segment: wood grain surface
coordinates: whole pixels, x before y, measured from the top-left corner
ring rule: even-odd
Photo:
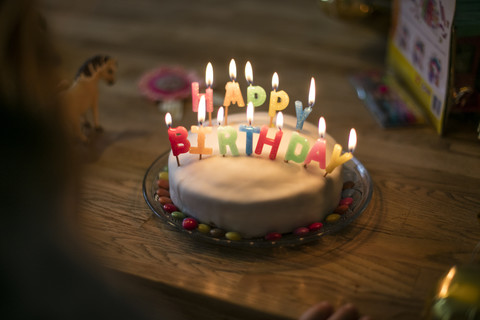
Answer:
[[[348,82],[348,76],[357,72],[384,67],[386,33],[367,24],[339,21],[325,16],[314,1],[219,1],[92,0],[76,1],[42,0],[41,5],[57,42],[62,58],[63,76],[71,79],[83,61],[94,54],[106,53],[119,60],[118,81],[113,87],[102,85],[100,99],[100,119],[105,131],[96,135],[88,146],[79,214],[79,225],[90,248],[101,264],[128,277],[139,289],[138,296],[168,302],[179,318],[218,319],[295,319],[311,305],[322,300],[329,300],[338,305],[352,301],[361,311],[378,319],[418,319],[438,278],[453,265],[468,262],[475,246],[480,239],[478,216],[480,212],[480,145],[472,130],[462,125],[462,131],[452,131],[440,138],[431,126],[385,130],[379,127]],[[181,66],[203,77],[206,64],[211,60],[214,68],[214,93],[222,95],[228,78],[228,64],[231,58],[236,58],[240,85],[245,89],[243,69],[247,59],[253,63],[255,84],[270,88],[272,72],[279,72],[280,88],[288,92],[292,100],[307,100],[310,77],[314,76],[317,84],[317,102],[308,120],[314,122],[322,115],[327,119],[328,132],[346,146],[349,128],[356,127],[359,141],[355,156],[365,165],[374,183],[374,193],[371,203],[359,219],[339,233],[309,244],[292,248],[258,249],[221,247],[190,239],[152,214],[143,199],[142,180],[149,165],[169,147],[164,117],[155,104],[142,97],[137,86],[141,75],[157,66]],[[185,118],[175,124],[188,126],[196,122],[189,100],[185,100]],[[294,115],[292,102],[286,112]],[[245,112],[232,107],[230,112]]]

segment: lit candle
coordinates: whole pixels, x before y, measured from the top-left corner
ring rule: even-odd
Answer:
[[[225,115],[225,124],[228,124],[228,108],[232,103],[236,104],[240,107],[244,107],[245,105],[240,89],[239,85],[236,81],[236,65],[234,59],[232,59],[229,66],[229,70],[231,81],[226,83],[225,89],[226,91],[224,99]]]
[[[276,120],[276,125],[278,129],[275,135],[274,139],[267,137],[269,127],[265,125],[262,126],[257,144],[255,151],[255,153],[260,155],[262,152],[263,146],[266,144],[271,146],[271,150],[269,156],[270,160],[275,160],[278,150],[283,134],[282,130],[283,124],[283,116],[282,112],[278,112]]]
[[[289,101],[289,97],[285,91],[281,90],[282,91],[277,91],[279,82],[278,74],[275,72],[272,77],[272,89],[270,97],[269,111],[270,121],[270,127],[273,127],[273,119],[275,116],[277,111],[284,110],[288,105]]]
[[[252,152],[252,146],[253,134],[256,133],[260,133],[260,127],[254,127],[252,126],[253,120],[254,108],[252,103],[248,103],[247,110],[247,116],[248,126],[244,125],[240,125],[239,130],[242,132],[246,132],[246,154],[251,156]]]
[[[295,107],[297,120],[296,127],[297,130],[301,130],[303,127],[305,121],[311,112],[313,106],[315,102],[315,82],[313,77],[312,76],[311,80],[309,92],[308,103],[308,107],[304,109],[301,101],[295,101]]]
[[[247,103],[250,102],[256,107],[260,106],[265,102],[266,98],[266,93],[264,89],[262,87],[258,86],[253,86],[253,72],[252,67],[250,62],[249,61],[246,63],[245,70],[245,75],[246,79],[249,84],[247,88]]]
[[[224,115],[224,108],[220,107],[217,114],[217,121],[218,125],[217,132],[219,148],[219,153],[225,156],[227,152],[227,147],[228,145],[233,156],[238,156],[239,154],[238,149],[236,143],[237,135],[237,131],[233,127],[229,126],[222,126]]]
[[[191,131],[198,134],[197,139],[197,147],[190,147],[190,154],[199,154],[199,159],[201,160],[203,154],[212,154],[213,150],[212,148],[205,148],[205,134],[211,133],[212,129],[211,127],[203,127],[203,123],[205,119],[205,97],[201,95],[200,99],[198,111],[198,126],[191,126]]]
[[[165,114],[165,121],[168,128],[168,133],[173,155],[175,156],[177,161],[177,165],[180,166],[178,155],[183,153],[187,153],[190,149],[190,143],[188,139],[188,133],[187,129],[181,126],[174,128],[171,127],[172,122],[172,118],[170,113]]]
[[[309,148],[309,143],[307,139],[296,132],[292,132],[290,140],[285,157],[285,162],[291,160],[297,163],[303,163],[307,155]]]
[[[332,154],[331,160],[326,168],[325,176],[333,171],[337,166],[341,165],[349,160],[353,158],[353,152],[356,146],[357,142],[356,130],[352,128],[350,132],[349,137],[348,146],[349,152],[345,153],[341,155],[342,148],[340,144],[335,144]]]
[[[205,95],[206,97],[206,111],[208,112],[209,116],[209,125],[212,126],[212,112],[214,111],[213,104],[213,92],[212,88],[213,80],[213,68],[211,63],[210,62],[207,64],[206,71],[206,86],[207,86]]]
[[[198,108],[199,102],[201,96],[205,96],[206,100],[206,109],[209,114],[209,121],[211,127],[211,112],[213,112],[213,91],[211,87],[213,82],[213,68],[211,63],[209,62],[206,68],[206,84],[207,86],[205,94],[199,94],[199,82],[192,82],[191,86],[192,92],[192,108],[193,112],[198,112]]]
[[[326,142],[325,137],[326,125],[325,121],[322,116],[319,120],[318,130],[319,134],[319,138],[312,147],[309,152],[304,163],[305,169],[309,163],[313,160],[318,162],[321,169],[325,169],[326,165]]]

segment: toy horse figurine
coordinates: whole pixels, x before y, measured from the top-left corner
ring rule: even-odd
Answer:
[[[117,61],[110,57],[103,55],[97,55],[87,60],[79,69],[75,77],[73,84],[68,88],[60,93],[60,99],[66,109],[67,119],[73,127],[74,134],[83,141],[87,141],[87,137],[82,131],[81,118],[86,116],[87,111],[91,108],[92,112],[94,128],[100,131],[102,130],[99,122],[98,109],[98,82],[102,79],[106,81],[109,85],[113,85],[115,81],[115,75],[117,67]]]

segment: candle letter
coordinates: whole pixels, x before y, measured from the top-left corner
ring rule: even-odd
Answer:
[[[284,110],[288,105],[289,101],[289,97],[285,91],[281,90],[282,91],[277,91],[278,85],[279,83],[278,74],[275,72],[272,78],[272,85],[273,91],[271,91],[269,109],[270,123],[270,127],[273,127],[273,119],[275,116],[277,111]]]
[[[304,165],[306,167],[313,160],[318,162],[321,169],[325,169],[326,165],[326,141],[324,137],[326,129],[325,119],[322,116],[319,120],[319,124],[318,129],[320,137],[315,143],[312,147],[307,156]]]
[[[253,108],[254,108],[252,103],[249,103],[247,109],[247,120],[249,124],[248,126],[244,125],[240,125],[239,130],[246,133],[246,154],[251,156],[252,152],[252,144],[253,134],[256,133],[260,133],[260,128],[258,127],[254,127],[252,126],[253,118]]]
[[[229,126],[222,126],[224,111],[223,107],[220,107],[218,111],[217,118],[218,126],[217,131],[219,147],[219,151],[224,157],[227,152],[227,147],[228,145],[233,156],[238,156],[239,154],[238,149],[236,143],[237,135],[237,131],[233,127]]]
[[[249,84],[247,88],[247,103],[250,102],[256,107],[260,106],[265,102],[266,98],[266,93],[264,89],[262,87],[258,86],[253,86],[253,72],[252,67],[250,62],[248,61],[245,68],[245,73],[246,79]]]
[[[279,130],[276,133],[274,139],[266,137],[268,133],[269,127],[264,125],[261,129],[259,137],[255,151],[255,153],[260,155],[265,144],[272,146],[269,156],[270,160],[275,160],[278,150],[283,134],[282,130],[283,122],[283,115],[280,111],[277,115],[277,126]]]
[[[293,132],[286,152],[285,161],[287,162],[291,160],[297,163],[302,163],[305,159],[307,155],[309,148],[309,143],[307,139],[301,136],[297,132]],[[297,153],[297,147],[300,147],[300,149]]]

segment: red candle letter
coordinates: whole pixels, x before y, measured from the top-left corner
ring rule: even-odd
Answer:
[[[263,146],[266,144],[271,146],[272,147],[270,152],[269,157],[271,160],[275,160],[278,150],[283,134],[282,130],[278,130],[275,135],[275,139],[269,138],[267,137],[268,131],[269,128],[266,126],[262,126],[259,136],[259,138],[256,146],[255,153],[260,155],[262,152]]]
[[[190,149],[190,143],[187,138],[188,136],[188,132],[185,127],[180,126],[179,127],[173,128],[169,128],[168,131],[169,138],[171,145],[172,151],[174,156],[177,156],[182,153],[187,153]]]

